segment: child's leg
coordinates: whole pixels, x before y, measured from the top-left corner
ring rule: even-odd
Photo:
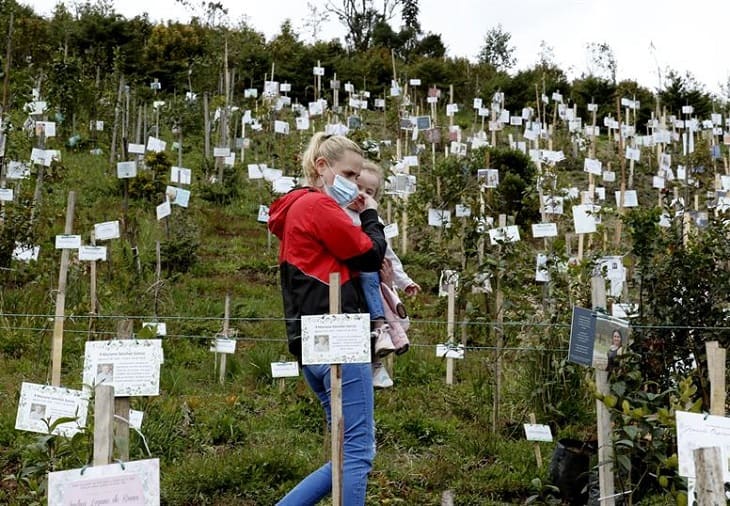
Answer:
[[[380,288],[380,277],[378,272],[361,272],[360,275],[362,287],[370,315],[371,321],[376,322],[378,321],[385,322],[385,312],[382,300]]]
[[[374,330],[373,336],[374,340],[374,357],[381,357],[393,352],[395,348],[388,332],[389,329],[385,321],[385,310],[383,304],[380,288],[380,278],[378,272],[361,272],[360,274],[363,291],[370,315]]]

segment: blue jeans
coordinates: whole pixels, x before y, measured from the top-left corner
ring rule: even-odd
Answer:
[[[380,277],[378,272],[361,272],[360,274],[361,284],[370,315],[371,321],[380,318],[384,319],[385,315],[380,287]]]
[[[363,506],[365,502],[367,481],[375,454],[374,399],[371,364],[342,364],[342,406],[344,422],[343,481],[342,490],[343,506]],[[279,502],[277,506],[314,506],[322,499],[332,493],[332,475],[331,462],[328,462],[305,478]],[[307,365],[302,368],[305,379],[319,399],[325,411],[328,426],[331,422],[330,396],[331,388],[330,365]]]

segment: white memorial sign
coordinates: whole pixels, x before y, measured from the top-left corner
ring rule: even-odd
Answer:
[[[105,222],[94,224],[94,234],[96,240],[104,240],[115,239],[120,237],[120,231],[119,220]]]
[[[54,434],[70,436],[82,430],[86,424],[89,396],[87,392],[58,387],[23,382],[21,386],[20,398],[16,418],[15,429],[47,434],[50,425],[60,418],[74,418],[77,420],[60,424],[53,430]]]
[[[341,314],[307,315],[301,317],[302,337],[302,363],[306,365],[317,364],[367,363],[371,361],[370,344],[370,317],[368,313],[360,313],[358,314]]]
[[[552,434],[549,426],[541,424],[523,424],[524,430],[525,430],[526,440],[533,441],[537,441],[552,442],[553,440]]]
[[[159,506],[160,500],[159,459],[147,459],[126,462],[122,465],[118,463],[48,473],[48,506],[112,505],[137,506]]]
[[[91,341],[86,342],[83,375],[83,382],[86,387],[99,384],[112,384],[115,389],[115,396],[121,397],[155,395],[159,395],[160,364],[163,360],[163,353],[160,339],[149,339],[139,340],[125,339],[127,340]]]
[[[299,377],[299,371],[298,362],[273,362],[271,364],[271,368],[272,378]]]

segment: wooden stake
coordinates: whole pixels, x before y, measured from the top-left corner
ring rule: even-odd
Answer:
[[[408,213],[407,209],[408,199],[408,195],[406,192],[403,196],[403,209],[401,226],[399,232],[401,239],[401,250],[399,253],[402,255],[406,254],[408,245]],[[396,144],[396,159],[401,161],[402,157],[401,140],[397,137]],[[408,173],[409,170],[407,166],[404,172]]]
[[[693,455],[695,466],[696,482],[695,489],[698,506],[718,506],[727,504],[724,489],[723,470],[721,454],[721,449],[718,447],[708,447],[693,450]]]
[[[225,298],[224,311],[224,317],[222,335],[225,338],[229,338],[229,329],[230,307],[230,295],[231,294],[227,293]],[[219,372],[219,381],[222,386],[225,382],[226,368],[226,364],[227,360],[226,353],[220,353]]]
[[[601,506],[613,506],[615,502],[614,494],[613,451],[611,436],[611,419],[609,410],[601,400],[596,399],[597,419],[598,463],[600,496]],[[606,307],[605,281],[601,276],[592,277],[592,305],[594,309]],[[607,371],[595,369],[595,380],[597,389],[600,394],[608,395],[610,391]]]
[[[129,461],[129,423],[130,397],[115,397],[113,403],[116,417],[114,421],[114,437],[117,447],[117,457],[123,461]],[[133,320],[127,319],[119,321],[117,328],[117,339],[131,339],[133,335]]]
[[[114,399],[114,387],[110,385],[102,385],[95,386],[94,409],[94,436],[93,459],[93,465],[98,466],[112,463],[113,449]]]
[[[52,367],[51,384],[54,386],[60,386],[60,381],[62,356],[66,285],[70,251],[69,249],[63,249],[61,255],[61,263],[59,273],[58,290],[56,298],[56,302],[53,337],[52,344]],[[64,234],[68,235],[72,233],[73,221],[76,196],[75,191],[70,191],[68,197]]]
[[[538,469],[542,467],[542,461],[541,450],[538,442],[534,442],[534,451],[537,465]],[[534,425],[536,424],[536,417],[534,413],[529,414],[530,423]]]
[[[442,492],[441,500],[440,505],[443,506],[454,506],[454,495],[453,491],[449,490],[447,490]]]
[[[708,378],[710,382],[711,394],[710,412],[712,415],[725,416],[726,392],[726,365],[727,350],[720,347],[718,341],[705,341],[708,369]]]
[[[321,77],[318,73],[315,77],[316,100],[319,100],[321,92]],[[317,67],[321,67],[321,62],[319,59],[317,62]]]
[[[455,287],[453,281],[449,280],[448,284],[447,319],[447,341],[448,345],[454,345],[455,312]],[[454,359],[450,357],[446,357],[446,384],[451,385],[453,384],[454,366]]]
[[[135,141],[137,144],[141,144],[143,140],[143,107],[141,107],[137,103],[137,119],[135,129]],[[138,155],[137,158],[141,158],[142,155]]]
[[[221,116],[221,132],[222,136],[221,141],[222,146],[230,147],[229,137],[230,139],[229,126],[229,117],[231,93],[231,75],[229,71],[228,58],[229,53],[228,48],[228,37],[226,33],[224,52],[224,93],[225,97],[223,114]]]
[[[619,97],[616,98],[616,103],[618,119],[618,128],[617,132],[619,148],[618,146],[621,172],[620,195],[618,209],[618,219],[616,225],[614,242],[615,246],[619,247],[621,243],[622,227],[622,219],[624,212],[624,203],[626,188],[626,163],[623,136],[621,133],[621,124],[622,120],[621,115],[621,111]]]
[[[2,108],[0,113],[6,113],[8,105],[10,68],[12,57],[12,41],[14,17],[14,12],[11,10],[9,18],[8,31],[6,41],[6,56],[4,64],[3,95],[2,93]]]
[[[182,157],[183,147],[183,138],[182,125],[178,125],[178,155],[177,159],[178,167],[183,167],[183,161]]]
[[[336,112],[339,108],[339,85],[338,85],[333,88],[333,108]],[[337,81],[337,73],[334,73],[333,80],[336,85]]]
[[[97,310],[98,302],[97,304],[96,269],[96,260],[90,261],[90,306],[89,331],[89,337],[90,339],[93,332]],[[95,246],[95,233],[92,229],[90,236],[90,242],[92,246]]]
[[[38,169],[36,177],[36,183],[34,193],[33,201],[31,206],[30,221],[31,226],[34,224],[37,213],[37,209],[39,209],[42,194],[42,190],[45,168],[43,164],[37,164]],[[31,162],[31,167],[35,163]]]
[[[209,157],[211,152],[210,145],[210,123],[209,106],[208,95],[206,91],[203,95],[203,104],[204,126],[204,157],[207,158]]]
[[[504,329],[503,325],[504,309],[504,294],[501,288],[502,273],[499,268],[502,262],[502,246],[497,246],[497,269],[495,269],[495,308],[494,306],[496,324],[494,329],[495,331],[495,364],[494,368],[495,380],[495,389],[493,399],[492,424],[492,429],[496,433],[499,427],[499,417],[501,401],[502,371],[502,351],[504,344]],[[501,213],[498,217],[498,226],[502,228],[506,226],[506,215]]]
[[[124,76],[121,74],[119,81],[117,97],[116,99],[114,113],[114,121],[112,129],[112,135],[110,147],[109,166],[110,174],[113,174],[116,160],[117,146],[117,136],[120,129],[120,118],[122,110],[122,100],[125,86],[124,81]]]
[[[342,366],[338,364],[331,364],[331,396],[330,400],[331,412],[331,451],[332,473],[332,506],[342,506],[343,500],[343,491],[342,486],[344,431],[344,421],[342,407]],[[331,273],[329,281],[330,314],[340,314],[340,273]]]

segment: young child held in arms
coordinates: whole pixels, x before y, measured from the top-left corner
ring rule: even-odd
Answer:
[[[416,295],[422,288],[405,273],[402,263],[389,245],[387,246],[383,267],[380,272],[361,272],[360,277],[363,290],[373,324],[374,334],[373,383],[376,388],[388,388],[394,384],[379,359],[394,351],[398,354],[406,353],[409,345],[405,330],[400,324],[406,317],[403,307],[393,289],[393,285],[409,295]],[[359,189],[379,201],[383,184],[383,174],[381,168],[373,162],[365,161],[357,182]],[[355,224],[359,224],[359,215],[355,211],[348,208],[348,213]],[[392,317],[386,320],[386,313]],[[391,321],[392,325],[387,324],[387,320]]]

